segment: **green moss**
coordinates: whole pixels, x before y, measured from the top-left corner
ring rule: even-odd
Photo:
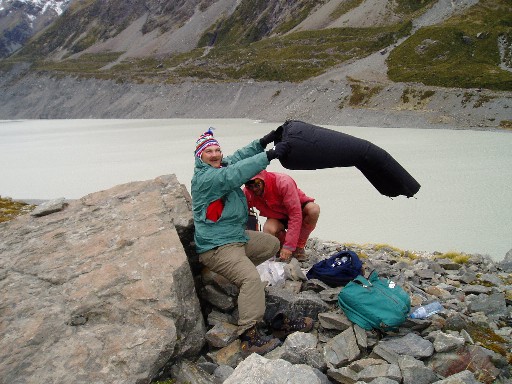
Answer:
[[[349,106],[368,106],[373,96],[379,93],[383,88],[382,86],[370,86],[358,82],[350,84],[351,88],[351,95],[349,99]]]
[[[388,244],[379,243],[374,245],[373,248],[376,251],[385,250],[383,251],[393,252],[399,254],[402,258],[405,254],[405,251],[396,247],[392,246]]]
[[[495,99],[495,96],[485,95],[475,91],[466,91],[462,96],[461,105],[465,108],[478,108],[483,107],[487,103]]]
[[[512,129],[512,120],[502,120],[499,125],[501,129],[502,128],[507,129]]]
[[[475,343],[479,343],[483,347],[493,351],[507,357],[507,355],[510,363],[511,356],[509,350],[507,347],[507,341],[502,337],[496,334],[492,329],[473,323],[469,323],[465,329],[471,337]]]
[[[435,93],[436,92],[432,90],[429,90],[421,92],[420,96],[420,100],[430,99]]]
[[[424,90],[418,90],[410,88],[405,88],[401,96],[401,100],[403,104],[412,104],[412,108],[421,108],[436,92],[432,90],[422,91]]]
[[[409,87],[402,92],[401,99],[402,103],[407,104],[410,102],[410,91]]]
[[[497,41],[500,36],[510,36],[512,23],[512,4],[505,0],[488,0],[472,7],[466,14],[453,17],[443,24],[422,28],[390,53],[387,61],[388,65],[388,75],[393,81],[406,82],[420,82],[427,85],[450,87],[475,88],[487,88],[497,90],[512,90],[512,73],[499,67],[501,59]]]
[[[474,102],[473,108],[478,108],[482,106],[486,103],[494,99],[495,98],[490,96],[484,95],[480,95],[475,103]]]
[[[16,217],[27,213],[33,210],[35,207],[34,205],[30,205],[26,203],[17,201],[13,201],[12,199],[0,197],[0,222],[3,222],[11,220]]]

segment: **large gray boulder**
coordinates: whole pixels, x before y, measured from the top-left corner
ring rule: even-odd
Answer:
[[[0,383],[109,383],[148,383],[182,357],[196,355],[204,344],[205,328],[191,270],[183,245],[190,246],[188,236],[193,228],[189,194],[173,174],[152,180],[128,183],[61,204],[61,209],[23,216],[0,225]]]

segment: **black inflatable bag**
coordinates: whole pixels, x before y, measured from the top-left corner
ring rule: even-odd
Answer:
[[[359,169],[370,182],[381,194],[391,197],[402,195],[411,197],[420,190],[420,185],[388,152],[366,140],[362,139],[340,132],[317,126],[300,121],[290,120],[282,125],[282,137],[275,142],[285,141],[290,144],[291,149],[285,158],[279,159],[284,168],[292,170],[308,170],[338,167],[348,167],[353,166]]]

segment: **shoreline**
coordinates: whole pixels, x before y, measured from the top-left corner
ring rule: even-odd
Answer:
[[[367,249],[385,249],[400,254],[406,255],[413,258],[417,257],[430,259],[439,258],[444,256],[448,258],[461,258],[477,256],[486,257],[490,258],[493,262],[498,263],[504,262],[512,257],[512,248],[504,255],[502,259],[494,259],[491,255],[484,253],[464,251],[444,251],[446,252],[414,249],[409,248],[405,249],[387,243],[367,242],[363,243],[347,242],[339,242],[339,240],[333,239],[325,239],[317,237],[314,232],[308,241],[308,247],[315,249],[311,246],[316,243],[327,244],[336,244],[351,248],[355,248],[360,250]],[[22,203],[29,205],[39,206],[45,203],[50,203],[58,199],[12,199],[13,202]],[[67,204],[80,199],[64,199],[59,199]],[[261,219],[260,217],[259,220],[260,224],[262,224]]]
[[[492,127],[480,127],[472,126],[466,127],[437,124],[426,124],[415,126],[411,126],[399,121],[396,125],[377,126],[368,124],[364,125],[342,124],[312,122],[306,121],[314,125],[328,127],[349,127],[364,128],[387,129],[408,129],[431,130],[467,131],[480,132],[508,133],[512,134],[512,129]],[[5,123],[11,123],[31,121],[70,120],[84,121],[89,120],[93,121],[98,120],[117,120],[121,121],[150,120],[156,120],[193,119],[204,120],[208,118],[202,117],[183,117],[144,117],[128,118],[112,117],[108,118],[100,117],[94,118],[90,117],[78,118],[62,117],[56,118],[52,117],[48,118],[27,118],[5,119],[0,119],[0,124]],[[213,121],[217,119],[242,119],[251,120],[256,123],[260,124],[274,124],[278,125],[282,124],[287,120],[277,121],[273,119],[245,117],[231,117],[217,117],[210,119]],[[364,111],[359,111],[359,113],[364,114]]]

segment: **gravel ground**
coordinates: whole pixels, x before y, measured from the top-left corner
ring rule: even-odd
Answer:
[[[15,73],[0,75],[0,119],[14,119],[149,118],[245,118],[275,122],[282,122],[288,119],[297,119],[320,125],[464,129],[499,130],[500,122],[512,120],[512,93],[499,93],[482,90],[447,89],[415,86],[413,94],[411,84],[383,82],[376,84],[383,89],[365,103],[355,107],[349,105],[348,99],[351,93],[350,81],[343,78],[345,73],[363,77],[372,71],[371,66],[364,68],[356,63],[351,67],[340,68],[313,80],[298,84],[279,82],[200,83],[188,82],[173,85],[121,84],[111,81],[71,78],[58,78]],[[424,90],[433,90],[433,95],[427,98],[422,97]],[[377,65],[372,75],[376,79],[379,75]],[[363,60],[376,62],[381,58],[377,57]],[[409,100],[404,102],[403,94],[408,94]],[[375,85],[375,81],[368,81],[369,86]]]

